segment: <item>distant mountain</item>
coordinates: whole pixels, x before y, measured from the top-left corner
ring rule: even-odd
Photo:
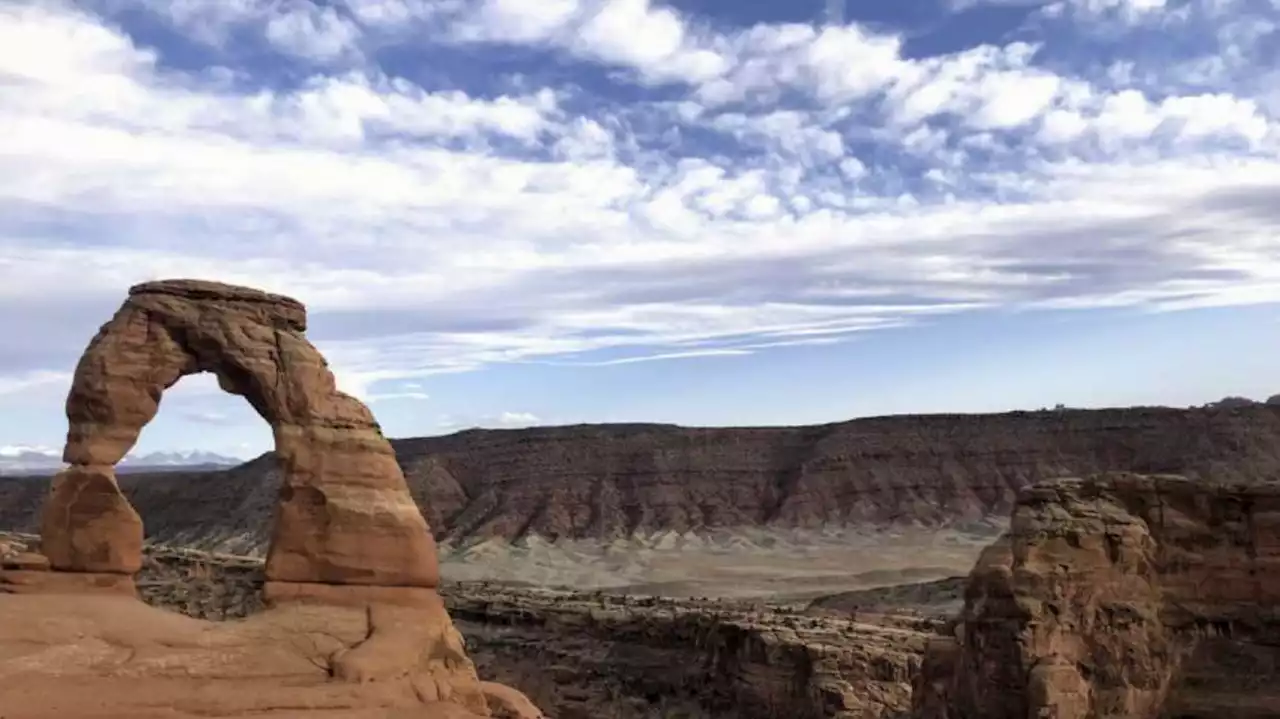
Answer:
[[[1269,396],[1263,403],[1247,397],[1237,396],[1228,396],[1218,401],[1209,403],[1203,406],[1207,408],[1228,409],[1255,406],[1264,404],[1268,406],[1280,406],[1280,394]]]
[[[228,468],[243,463],[242,459],[205,451],[192,450],[188,451],[165,451],[136,455],[127,455],[117,466],[117,472],[121,474],[179,469],[188,470],[215,470]],[[11,446],[7,447],[0,446],[0,475],[25,475],[54,473],[63,467],[59,450],[41,447]]]
[[[121,464],[136,468],[141,467],[187,468],[197,465],[214,465],[224,467],[234,466],[243,463],[245,459],[199,450],[156,452],[142,455],[127,455]]]

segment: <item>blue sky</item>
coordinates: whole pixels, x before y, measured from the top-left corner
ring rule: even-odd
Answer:
[[[116,0],[0,2],[0,328],[0,445],[58,447],[65,431],[62,402],[77,354],[134,282],[165,277],[206,277],[292,294],[311,307],[311,338],[331,360],[341,386],[369,402],[391,436],[436,434],[464,427],[607,421],[751,424],[821,422],[882,413],[1031,409],[1047,405],[1199,404],[1233,393],[1262,398],[1279,391],[1280,301],[1280,0],[909,0],[845,3],[841,22],[825,22],[825,1],[705,0]],[[270,433],[245,404],[198,376],[173,388],[137,449],[203,449],[247,456],[269,447]]]

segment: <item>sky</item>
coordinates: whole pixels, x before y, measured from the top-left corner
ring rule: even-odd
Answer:
[[[0,446],[60,448],[66,429],[63,403],[77,356],[136,282],[177,276],[213,279],[289,294],[309,305],[309,337],[330,360],[341,387],[369,403],[389,436],[431,435],[467,428],[614,421],[722,425],[807,424],[889,413],[998,411],[1048,406],[1193,405],[1236,394],[1261,399],[1280,391],[1280,0],[857,0],[828,8],[825,0],[0,0]],[[199,375],[172,387],[137,450],[200,449],[248,457],[270,448],[270,430],[245,403]]]

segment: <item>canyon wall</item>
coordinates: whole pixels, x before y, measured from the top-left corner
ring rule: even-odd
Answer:
[[[1280,669],[1280,484],[1117,474],[1044,482],[1021,493],[1008,533],[984,553],[971,574],[954,636],[934,638],[926,654],[913,697],[917,719],[1122,719],[1249,719],[1280,716],[1280,689],[1274,680]]]
[[[636,533],[763,525],[805,527],[834,523],[934,525],[1008,516],[1018,489],[1038,480],[1116,470],[1241,480],[1280,476],[1280,406],[1195,409],[1145,408],[883,417],[810,427],[698,429],[661,425],[588,425],[517,430],[473,430],[442,437],[392,440],[412,494],[439,539],[456,544],[477,538],[538,536],[610,539]],[[237,551],[260,550],[265,544],[281,475],[272,454],[224,472],[169,472],[119,478],[153,539]],[[48,482],[0,478],[0,527],[27,528]]]
[[[748,607],[657,598],[577,595],[456,584],[445,591],[450,611],[467,637],[469,654],[495,679],[519,688],[551,715],[563,719],[682,717],[705,719],[897,719],[910,710],[911,685],[933,623],[923,618],[899,627],[837,618],[805,616],[764,606]]]

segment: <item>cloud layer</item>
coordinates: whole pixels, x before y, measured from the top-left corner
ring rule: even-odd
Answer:
[[[312,307],[315,336],[347,387],[372,399],[423,395],[400,384],[427,375],[513,362],[596,364],[764,351],[782,345],[834,342],[860,332],[983,307],[1203,306],[1280,300],[1280,6],[1273,0],[1168,0],[956,1],[945,25],[982,6],[1017,6],[1025,16],[1006,38],[952,37],[960,47],[931,51],[905,29],[858,24],[832,27],[698,16],[644,0],[354,0],[316,4],[303,0],[41,0],[0,6],[0,317],[13,341],[0,351],[0,395],[60,383],[89,335],[134,281],[196,275],[297,295]]]

